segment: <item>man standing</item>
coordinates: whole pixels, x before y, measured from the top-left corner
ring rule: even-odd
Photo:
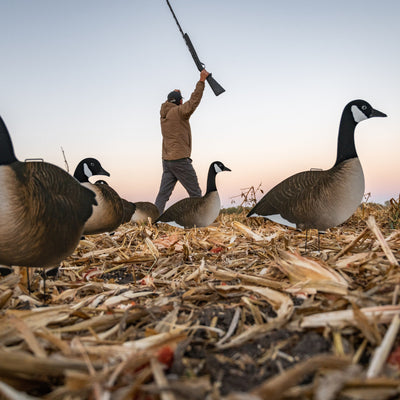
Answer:
[[[196,87],[190,98],[187,102],[182,103],[182,98],[180,90],[175,90],[168,94],[167,101],[162,104],[160,112],[161,131],[163,136],[162,151],[162,160],[163,172],[159,191],[155,203],[161,214],[164,210],[166,202],[167,202],[178,180],[181,183],[188,193],[190,197],[201,197],[201,192],[196,173],[192,165],[191,154],[192,143],[191,136],[191,130],[189,122],[189,118],[196,109],[200,102],[203,94],[206,79],[209,74],[204,68],[200,73],[200,80],[197,82]]]

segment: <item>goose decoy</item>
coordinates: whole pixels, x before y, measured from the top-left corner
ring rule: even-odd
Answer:
[[[364,194],[364,177],[362,168],[355,148],[354,137],[355,128],[359,122],[372,117],[386,117],[386,114],[372,108],[370,104],[363,100],[354,100],[347,104],[343,111],[339,127],[337,154],[337,158],[333,167],[327,170],[313,170],[301,172],[289,177],[271,189],[250,211],[246,216],[262,216],[276,222],[302,230],[316,229],[320,232],[345,222],[355,211],[361,202]]]
[[[120,199],[122,203],[122,217],[121,224],[127,222],[129,222],[132,215],[135,210],[135,205],[132,203],[120,197]],[[119,196],[115,190],[109,186],[109,185],[106,181],[102,180],[97,180],[94,185],[102,185],[101,188],[104,192],[108,191],[110,198],[114,199],[116,202],[117,207],[119,208],[119,203],[117,199],[117,195],[119,198]]]
[[[136,210],[136,205],[133,203],[123,198],[121,198],[123,205],[123,218],[122,223],[125,223],[130,222],[132,217]]]
[[[94,193],[83,186],[67,172],[55,165],[44,162],[20,162],[15,155],[10,135],[2,118],[0,118],[0,264],[11,266],[38,267],[53,267],[73,252],[78,244],[82,234],[84,225],[91,215],[96,202]]]
[[[123,207],[123,213],[122,224],[125,223],[130,222],[132,216],[136,209],[136,208],[135,204],[123,198],[121,198],[122,203]],[[94,183],[97,185],[99,184],[108,185],[107,181],[102,180],[98,180]]]
[[[171,225],[185,228],[200,227],[204,227],[213,223],[218,216],[220,211],[221,204],[216,185],[216,174],[223,171],[232,171],[219,161],[215,161],[210,165],[208,173],[206,194],[202,197],[191,197],[183,199],[174,204],[156,219],[155,223],[164,222]]]
[[[134,204],[136,208],[134,213],[133,213],[131,218],[131,222],[139,224],[142,223],[146,223],[148,220],[149,217],[153,223],[159,216],[159,211],[157,207],[153,203],[149,202],[135,202]]]
[[[74,177],[80,182],[82,186],[86,187],[94,192],[96,196],[97,205],[93,207],[93,213],[84,226],[83,234],[96,234],[113,231],[122,223],[123,215],[123,205],[120,197],[115,190],[111,188],[108,184],[100,183],[93,184],[89,182],[89,178],[94,175],[100,175],[111,176],[108,172],[104,170],[99,161],[93,158],[84,158],[77,166],[74,173]]]

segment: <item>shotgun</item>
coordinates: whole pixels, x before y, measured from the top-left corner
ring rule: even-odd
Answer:
[[[206,67],[200,60],[187,33],[184,33],[171,6],[168,0],[166,0],[171,12],[187,46],[197,67],[199,71],[201,71]],[[214,93],[217,96],[224,92],[226,90],[210,75],[206,79]]]

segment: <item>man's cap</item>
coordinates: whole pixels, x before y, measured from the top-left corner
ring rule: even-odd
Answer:
[[[176,90],[178,89],[175,90],[169,93],[167,98],[168,102],[175,103],[175,104],[179,105],[182,98],[182,96],[180,90]]]

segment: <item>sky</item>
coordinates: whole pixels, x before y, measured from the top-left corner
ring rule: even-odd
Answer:
[[[363,121],[357,126],[355,136],[356,147],[365,175],[366,193],[370,193],[369,200],[382,203],[391,198],[398,198],[400,191],[400,50],[400,2],[396,0],[334,0],[283,0],[279,2],[266,0],[170,0],[184,32],[188,33],[204,66],[227,91],[216,97],[207,84],[200,105],[191,118],[193,148],[192,157],[201,189],[205,192],[208,166],[218,159],[233,171],[217,175],[217,184],[223,207],[240,205],[240,194],[252,186],[265,192],[290,175],[311,168],[329,169],[335,162],[338,128],[343,107],[351,100],[361,98],[389,116]],[[0,113],[9,129],[18,159],[40,158],[73,172],[80,159],[95,156],[112,176],[103,178],[123,197],[131,201],[155,201],[162,173],[159,110],[171,90],[179,88],[187,101],[200,76],[164,0],[0,0]],[[167,206],[188,195],[178,184]]]

